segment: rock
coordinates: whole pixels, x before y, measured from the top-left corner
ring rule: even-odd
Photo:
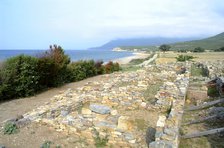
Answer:
[[[133,121],[129,118],[131,117],[125,116],[120,116],[118,120],[118,124],[117,128],[120,130],[131,130],[133,127]]]
[[[159,118],[157,122],[157,127],[164,127],[165,125],[166,116],[162,115],[163,116],[159,116]]]
[[[136,139],[134,139],[132,140],[127,141],[132,144],[136,143]]]
[[[81,131],[81,136],[87,138],[88,139],[92,139],[93,137],[92,133],[91,132],[91,131],[84,130],[86,131]]]
[[[163,140],[159,140],[159,141],[152,142],[149,144],[149,148],[174,148],[174,145],[171,143],[167,141]]]
[[[151,127],[149,127],[146,132],[146,141],[147,143],[151,143],[151,142],[155,141],[155,137],[156,129]]]
[[[142,102],[141,105],[141,107],[145,108],[147,104],[144,102]]]
[[[95,124],[95,126],[99,127],[103,127],[116,128],[116,125],[115,124],[104,121],[101,121]]]
[[[73,124],[75,121],[74,117],[70,116],[67,116],[66,120],[67,118],[67,124],[69,125],[73,125]]]
[[[5,146],[0,144],[0,148],[7,148]]]
[[[118,114],[117,110],[112,110],[111,113],[111,115],[116,116]]]
[[[125,139],[129,141],[130,140],[132,140],[136,138],[130,133],[125,133],[123,134]]]
[[[31,123],[31,120],[28,118],[23,118],[15,122],[16,126],[19,128],[23,127]]]
[[[66,110],[62,110],[61,112],[61,116],[63,116],[63,117],[68,115],[69,113],[70,112]]]
[[[90,106],[90,110],[97,113],[102,114],[109,114],[111,111],[110,107],[103,105],[95,104],[91,104]]]
[[[81,114],[82,113],[84,115],[91,115],[92,113],[92,111],[91,110],[86,108],[82,108]]]

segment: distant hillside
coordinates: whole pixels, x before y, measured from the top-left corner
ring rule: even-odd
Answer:
[[[188,41],[193,40],[193,38],[170,38],[156,37],[152,37],[150,38],[137,38],[123,39],[119,39],[113,40],[99,47],[91,48],[92,49],[112,49],[116,47],[122,47],[139,46],[144,46],[144,47],[148,46],[152,46],[164,44],[164,43],[167,44],[179,42]]]
[[[201,47],[207,50],[211,50],[221,48],[219,47],[224,47],[224,32],[222,33],[221,33],[212,37],[206,38],[201,40],[197,40],[191,41],[183,42],[172,44],[171,45],[171,51],[172,49],[175,50],[192,49],[193,49],[197,47]]]

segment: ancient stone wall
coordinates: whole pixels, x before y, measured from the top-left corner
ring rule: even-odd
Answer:
[[[183,74],[177,75],[176,81],[175,79],[174,82],[165,82],[163,86],[158,92],[156,96],[157,99],[156,106],[158,106],[165,109],[167,115],[160,115],[157,124],[155,137],[155,141],[150,143],[149,142],[149,147],[154,148],[177,148],[179,143],[179,128],[181,121],[183,113],[183,109],[185,101],[185,98],[189,81],[189,73],[187,70],[185,74]],[[186,65],[187,69],[188,71],[190,67],[190,65]]]

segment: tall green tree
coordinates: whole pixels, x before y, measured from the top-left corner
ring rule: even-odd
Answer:
[[[159,49],[164,52],[169,51],[169,49],[172,47],[170,45],[164,44],[160,46]]]

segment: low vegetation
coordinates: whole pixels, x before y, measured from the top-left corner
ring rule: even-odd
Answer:
[[[8,135],[17,133],[18,131],[18,129],[15,123],[11,122],[7,122],[4,126],[3,129],[3,133]]]
[[[185,55],[178,55],[180,56],[176,57],[176,60],[180,62],[189,61],[193,59],[194,57],[193,56]]]
[[[53,143],[50,141],[45,141],[41,146],[41,148],[50,148],[50,145]]]
[[[137,59],[133,59],[128,63],[131,65],[137,65],[143,63],[143,62],[148,60],[154,56],[156,54],[154,53],[150,54],[148,57],[141,59],[143,58]]]
[[[85,79],[86,78],[102,74],[109,73],[120,70],[120,67],[118,63],[109,62],[105,64],[101,61],[96,62],[92,60],[86,61],[71,62],[69,56],[64,54],[64,50],[59,46],[55,45],[50,47],[50,49],[38,57],[34,57],[25,55],[21,55],[7,59],[2,65],[0,69],[0,100],[6,100],[15,98],[31,96],[38,92],[50,87],[56,87],[69,82],[73,82]]]
[[[104,137],[100,137],[99,133],[95,128],[93,131],[95,134],[94,140],[95,142],[95,146],[98,148],[102,148],[107,146],[107,143],[109,139],[108,140],[108,135],[107,135]]]
[[[222,47],[220,48],[213,50],[216,52],[224,52],[224,47]]]
[[[191,75],[194,76],[207,76],[208,72],[207,74],[207,69],[204,68],[199,65],[195,64],[192,64],[191,69]]]
[[[171,47],[170,45],[164,44],[160,46],[159,49],[163,52],[169,51]]]
[[[204,52],[205,50],[206,49],[199,47],[195,47],[197,48],[194,48],[193,52]]]

